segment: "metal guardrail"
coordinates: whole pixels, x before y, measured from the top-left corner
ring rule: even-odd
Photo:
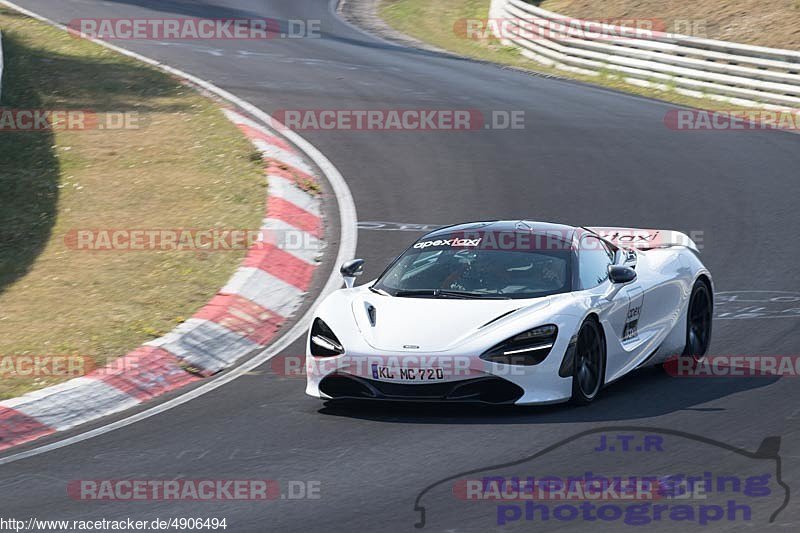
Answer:
[[[628,28],[571,18],[535,6],[520,0],[492,0],[489,17],[495,21],[502,21],[503,31],[495,33],[502,43],[519,47],[523,55],[540,63],[567,71],[591,75],[616,75],[633,84],[669,89],[688,96],[712,98],[742,105],[758,105],[769,108],[800,108],[800,51],[775,49],[641,29]],[[496,23],[489,27],[495,30],[500,26]]]

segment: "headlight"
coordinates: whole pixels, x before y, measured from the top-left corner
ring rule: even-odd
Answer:
[[[315,318],[311,328],[310,349],[312,355],[320,357],[329,357],[344,354],[344,349],[341,343],[326,323],[319,318]]]
[[[481,359],[497,363],[529,366],[541,363],[547,356],[555,343],[558,331],[557,326],[551,324],[538,327],[519,334],[493,347],[481,355]]]

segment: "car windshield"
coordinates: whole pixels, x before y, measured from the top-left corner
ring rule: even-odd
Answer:
[[[548,246],[497,246],[498,240],[490,240],[482,236],[478,238],[465,238],[461,235],[445,235],[418,241],[390,266],[372,286],[373,290],[382,291],[394,296],[407,297],[451,298],[533,298],[571,291],[571,248],[560,240],[555,247],[551,239]],[[519,243],[519,238],[508,242]]]

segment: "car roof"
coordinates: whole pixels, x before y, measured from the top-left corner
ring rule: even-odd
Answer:
[[[472,232],[476,231],[497,232],[512,232],[527,233],[531,232],[540,234],[560,235],[563,240],[569,242],[572,238],[576,229],[575,227],[566,225],[546,222],[541,222],[526,220],[494,220],[492,221],[480,221],[463,223],[442,227],[426,234],[420,239],[428,239],[459,232]]]

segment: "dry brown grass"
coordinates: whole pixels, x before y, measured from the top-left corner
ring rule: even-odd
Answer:
[[[63,241],[67,231],[84,228],[258,228],[262,216],[266,190],[260,162],[252,160],[252,145],[221,113],[217,104],[163,73],[0,7],[0,27],[3,31],[6,56],[3,102],[5,108],[83,109],[137,113],[140,129],[0,133],[0,357],[21,354],[64,354],[88,356],[102,364],[173,328],[211,298],[235,270],[245,252],[90,252],[70,250]],[[5,376],[0,381],[0,399],[54,383],[64,378],[24,378]]]
[[[646,18],[663,20],[668,30],[686,34],[688,27],[696,28],[695,36],[770,47],[800,50],[800,0],[605,0],[601,1],[585,0],[546,0],[538,4],[543,8],[573,17],[591,19]]]

